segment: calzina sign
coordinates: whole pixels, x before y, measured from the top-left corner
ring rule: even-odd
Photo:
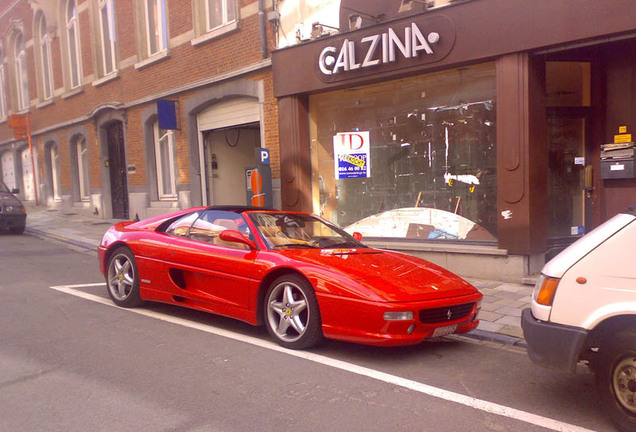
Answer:
[[[434,16],[416,20],[410,20],[401,24],[395,23],[391,26],[378,31],[378,27],[373,27],[374,31],[367,29],[349,34],[340,41],[336,40],[321,50],[318,60],[318,68],[321,78],[325,81],[333,81],[349,77],[352,73],[370,68],[381,70],[385,68],[393,69],[414,66],[438,61],[446,57],[453,47],[455,39],[455,33],[453,25],[447,18],[440,16]]]

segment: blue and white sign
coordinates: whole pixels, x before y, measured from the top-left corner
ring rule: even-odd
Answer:
[[[257,151],[259,151],[260,157],[260,163],[264,165],[270,165],[270,154],[268,149],[266,148],[261,148]]]
[[[371,177],[370,140],[368,131],[362,132],[356,131],[352,132],[339,133],[333,136],[335,179],[355,178],[366,178]]]

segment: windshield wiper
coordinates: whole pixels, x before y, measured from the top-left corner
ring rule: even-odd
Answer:
[[[332,244],[326,247],[327,249],[340,248],[366,248],[367,246],[361,244],[348,241],[347,242],[343,242],[334,244]]]
[[[312,248],[314,249],[318,247],[307,244],[289,243],[287,243],[287,244],[283,244],[275,245],[272,247],[273,249],[284,248]]]

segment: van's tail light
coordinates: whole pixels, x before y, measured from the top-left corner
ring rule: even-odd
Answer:
[[[541,274],[535,286],[534,295],[535,301],[539,304],[546,306],[552,306],[552,305],[560,279],[556,278],[552,278]]]

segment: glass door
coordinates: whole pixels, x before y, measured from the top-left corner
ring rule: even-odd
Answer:
[[[547,119],[548,171],[548,238],[564,238],[585,234],[586,218],[585,168],[589,162],[586,157],[586,149],[587,121],[585,117],[571,116],[552,112]]]
[[[585,176],[587,171],[591,169],[591,161],[588,157],[587,144],[590,127],[591,85],[591,64],[587,62],[561,61],[547,61],[546,66],[547,143],[548,163],[547,184],[548,242],[552,249],[557,249],[568,244],[586,232],[588,207]]]

